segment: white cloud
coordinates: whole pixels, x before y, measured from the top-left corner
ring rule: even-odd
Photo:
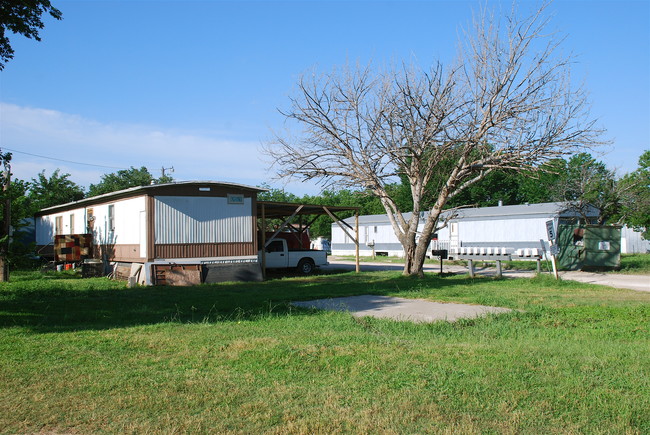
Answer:
[[[247,184],[260,184],[268,179],[266,166],[259,157],[259,143],[253,140],[247,141],[231,140],[204,133],[182,132],[164,128],[133,124],[109,124],[87,119],[80,116],[45,109],[24,107],[0,102],[0,114],[2,125],[1,147],[15,150],[11,169],[16,178],[31,179],[44,169],[49,175],[56,167],[71,174],[71,179],[84,186],[98,182],[101,175],[122,168],[146,166],[154,175],[159,175],[161,167],[174,167],[173,177],[178,180],[210,180],[236,182]],[[108,168],[70,163],[77,162],[112,167]],[[59,159],[55,160],[38,157],[22,153],[34,154]]]

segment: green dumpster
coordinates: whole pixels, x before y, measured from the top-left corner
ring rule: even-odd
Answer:
[[[559,252],[557,258],[559,270],[608,270],[620,268],[621,227],[613,225],[577,225],[563,224],[558,227],[557,242]]]

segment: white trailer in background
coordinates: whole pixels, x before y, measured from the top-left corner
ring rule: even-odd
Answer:
[[[650,240],[646,240],[642,237],[642,233],[626,226],[623,226],[621,236],[621,254],[650,253]]]
[[[599,211],[594,207],[590,207],[582,213],[566,203],[532,204],[460,209],[451,218],[448,213],[443,214],[441,221],[448,218],[448,225],[437,232],[434,236],[430,246],[431,250],[447,249],[451,258],[459,253],[460,247],[487,248],[506,248],[510,254],[520,249],[542,249],[541,239],[544,241],[544,250],[548,249],[546,222],[552,220],[557,224],[587,217],[588,222],[594,221],[599,215]],[[360,256],[381,255],[404,257],[404,251],[394,232],[387,215],[368,215],[359,217]],[[353,255],[354,244],[336,225],[332,225],[332,255]],[[427,214],[423,211],[420,221],[420,229]],[[409,219],[411,215],[407,213],[404,218]],[[354,218],[349,218],[347,222],[352,223]]]

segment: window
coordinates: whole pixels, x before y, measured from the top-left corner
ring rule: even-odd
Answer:
[[[74,214],[70,214],[69,217],[69,232],[70,234],[74,234]]]
[[[108,208],[108,227],[109,231],[114,231],[115,229],[115,216],[114,205],[109,205]]]
[[[86,232],[92,232],[94,227],[94,220],[95,220],[93,208],[88,208],[86,214],[87,218],[86,227]]]
[[[281,240],[274,240],[267,246],[266,251],[267,252],[283,252],[284,248],[283,244]]]
[[[60,235],[63,233],[62,228],[63,225],[62,220],[63,219],[62,216],[58,216],[56,217],[55,218],[55,233],[56,235]]]

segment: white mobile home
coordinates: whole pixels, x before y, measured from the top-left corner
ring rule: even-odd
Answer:
[[[645,240],[642,236],[642,232],[636,231],[632,228],[625,226],[622,228],[621,239],[621,254],[650,253],[650,240]]]
[[[257,263],[256,212],[256,196],[263,189],[230,183],[189,181],[131,188],[45,209],[36,214],[36,240],[38,252],[42,255],[53,255],[53,242],[56,235],[91,234],[93,239],[94,257],[111,263],[164,264],[178,264]],[[144,267],[148,275],[151,268]],[[148,276],[140,281],[151,280]]]
[[[504,247],[513,251],[522,248],[540,248],[540,240],[547,240],[546,222],[551,220],[556,224],[584,218],[580,212],[565,203],[545,203],[535,204],[460,209],[451,217],[447,211],[441,220],[448,219],[448,225],[435,233],[430,249],[447,249],[452,253],[462,246],[483,247]],[[360,255],[369,256],[374,253],[378,255],[403,256],[404,252],[386,215],[359,216]],[[336,225],[332,225],[332,255],[354,255],[354,244]],[[589,222],[595,221],[599,214],[597,208],[589,207],[585,214]],[[421,223],[427,215],[423,212]],[[349,218],[348,223],[353,224],[353,218]],[[406,214],[404,218],[409,219],[411,214]]]

